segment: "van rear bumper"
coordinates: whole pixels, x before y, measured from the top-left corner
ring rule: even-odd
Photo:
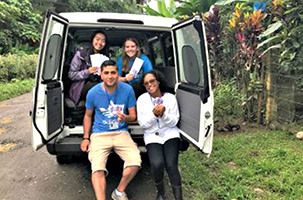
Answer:
[[[82,140],[82,136],[68,136],[59,140],[58,139],[54,139],[47,144],[46,147],[48,152],[53,155],[84,155],[87,153],[82,152],[80,146]]]

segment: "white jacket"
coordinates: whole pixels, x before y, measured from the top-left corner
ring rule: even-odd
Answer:
[[[155,99],[146,92],[139,97],[137,101],[137,111],[138,115],[137,118],[140,125],[144,130],[144,141],[146,145],[151,143],[155,143],[164,144],[168,140],[174,138],[180,138],[179,130],[176,126],[179,120],[179,113],[178,104],[176,99],[174,95],[169,93],[165,93],[161,98],[164,102],[161,104],[165,106],[165,111],[162,117],[156,117],[152,111],[154,107],[154,103]]]

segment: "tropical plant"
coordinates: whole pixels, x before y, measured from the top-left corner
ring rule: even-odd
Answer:
[[[246,115],[248,121],[253,121],[257,118],[258,123],[261,123],[261,116],[262,98],[263,100],[262,92],[264,80],[264,69],[262,63],[261,65],[260,53],[257,48],[260,42],[258,37],[261,33],[263,29],[263,21],[267,15],[264,11],[266,7],[266,3],[255,2],[252,7],[246,4],[240,3],[236,3],[234,11],[234,16],[229,20],[230,28],[231,33],[237,43],[238,49],[233,59],[239,67],[240,71],[239,78],[242,88],[242,93],[246,95]]]
[[[282,1],[274,0],[271,5],[271,21],[269,26],[267,30],[263,32],[260,36],[261,39],[267,39],[258,45],[258,49],[259,48],[264,50],[263,54],[272,49],[280,49],[280,57],[279,61],[280,65],[280,71],[285,73],[286,72],[294,72],[303,71],[303,55],[302,57],[303,45],[302,35],[303,29],[303,1],[298,1],[284,0]]]
[[[13,47],[18,45],[21,46],[26,44],[37,47],[39,43],[40,38],[42,17],[33,8],[31,3],[27,0],[18,1],[16,0],[2,0],[0,3],[0,8],[1,12],[0,17],[0,54],[4,54],[9,52]]]
[[[138,10],[136,4],[131,2],[123,2],[120,0],[104,0],[100,1],[90,0],[67,0],[68,2],[68,6],[66,11],[71,12],[75,12],[79,11],[86,12],[107,12],[128,13],[140,13],[140,10]],[[56,7],[56,11],[59,12],[58,9],[61,7]]]
[[[225,61],[223,53],[223,38],[221,19],[219,13],[219,8],[214,6],[212,6],[207,14],[204,15],[204,21],[208,46],[208,50],[211,70],[212,74],[212,82],[214,87],[226,77],[226,73],[229,71],[227,69],[221,66],[225,65]]]
[[[157,11],[153,9],[146,4],[147,5],[139,5],[139,7],[143,8],[147,14],[152,15],[166,17],[170,17],[178,19],[184,19],[194,15],[198,13],[203,13],[207,12],[212,4],[216,2],[216,0],[203,0],[205,1],[199,0],[181,0],[173,1],[175,0],[170,0],[168,6],[166,6],[165,0],[157,0]]]
[[[176,13],[178,13],[178,15],[185,16],[190,16],[194,15],[198,13],[204,13],[208,12],[211,6],[212,5],[217,1],[215,0],[179,0],[177,1],[181,3],[176,9]]]
[[[157,16],[168,17],[173,18],[180,19],[180,16],[175,13],[176,11],[176,5],[174,0],[170,0],[169,2],[169,6],[166,6],[165,0],[157,0],[157,11],[151,8],[148,4],[142,5],[137,5],[141,8],[145,10],[145,14],[146,13],[149,15]]]

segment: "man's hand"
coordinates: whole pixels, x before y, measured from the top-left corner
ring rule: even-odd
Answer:
[[[154,107],[153,111],[154,115],[158,117],[162,117],[164,112],[165,112],[165,106],[161,105],[158,105]]]
[[[90,143],[91,142],[87,139],[83,139],[81,143],[81,150],[84,152],[88,152],[89,147]]]
[[[127,121],[127,115],[124,114],[120,112],[117,112],[118,119],[118,123],[119,122]]]

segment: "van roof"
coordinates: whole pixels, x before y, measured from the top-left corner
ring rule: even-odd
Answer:
[[[145,26],[166,27],[170,27],[174,24],[178,22],[176,19],[172,18],[168,18],[156,16],[142,15],[137,14],[115,13],[111,13],[91,12],[68,12],[64,13],[60,13],[60,15],[67,19],[71,23],[96,23],[107,22],[124,23],[137,24],[141,24]]]

